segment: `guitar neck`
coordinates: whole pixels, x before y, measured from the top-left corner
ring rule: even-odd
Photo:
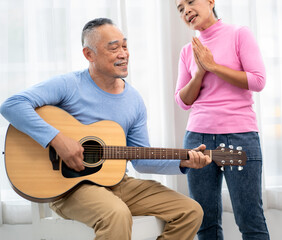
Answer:
[[[178,159],[185,160],[189,159],[188,151],[190,150],[186,149],[179,149],[163,148],[141,147],[135,147],[115,146],[104,146],[103,149],[103,157],[106,159]],[[205,149],[204,154],[211,155],[211,150],[206,150]]]

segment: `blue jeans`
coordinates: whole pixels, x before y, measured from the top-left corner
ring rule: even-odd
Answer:
[[[242,171],[239,171],[235,166],[231,172],[230,167],[225,167],[225,171],[221,171],[219,167],[213,162],[209,165],[201,169],[190,169],[187,175],[190,195],[194,199],[201,204],[204,211],[204,217],[203,222],[198,232],[198,236],[199,240],[223,240],[222,221],[222,199],[221,194],[223,175],[227,184],[231,200],[236,223],[238,226],[244,240],[269,240],[269,235],[263,211],[262,202],[262,188],[261,184],[262,180],[262,157],[258,133],[254,132],[231,134],[204,134],[187,131],[185,135],[184,140],[184,148],[188,149],[192,149],[198,146],[202,143],[206,145],[208,149],[214,150],[218,147],[220,143],[224,143],[226,146],[233,145],[236,150],[236,146],[242,146],[248,157],[247,162]]]

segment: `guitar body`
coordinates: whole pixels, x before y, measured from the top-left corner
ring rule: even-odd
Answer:
[[[45,149],[30,137],[14,128],[11,124],[7,131],[5,146],[5,160],[6,172],[14,190],[23,197],[29,200],[37,202],[50,202],[60,198],[76,188],[82,183],[89,182],[99,185],[106,186],[112,186],[118,183],[123,179],[126,169],[126,159],[106,159],[100,164],[98,170],[82,175],[68,177],[64,176],[62,171],[63,167],[62,161],[59,158],[59,168],[55,171],[49,156],[50,152],[49,146]],[[68,113],[58,108],[50,106],[44,106],[36,110],[39,115],[48,123],[53,126],[65,135],[74,139],[82,143],[90,138],[92,142],[96,141],[102,145],[115,145],[126,146],[126,141],[124,131],[120,125],[112,121],[102,121],[88,125],[84,125],[79,122]],[[91,138],[95,136],[94,140]]]

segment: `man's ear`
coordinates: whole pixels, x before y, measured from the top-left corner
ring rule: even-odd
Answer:
[[[88,47],[84,47],[83,49],[83,53],[85,57],[89,62],[93,62],[94,60],[94,54],[95,54],[93,50],[89,49]]]

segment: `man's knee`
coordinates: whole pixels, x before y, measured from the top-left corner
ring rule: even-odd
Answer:
[[[204,213],[202,208],[199,203],[191,199],[191,200],[187,205],[186,212],[185,210],[186,216],[189,220],[189,222],[193,222],[197,225],[202,223]]]
[[[197,202],[195,202],[194,208],[195,214],[200,221],[202,222],[204,214],[203,210],[199,203]]]
[[[123,221],[128,222],[132,224],[132,215],[130,211],[126,205],[126,207],[122,207],[118,206],[120,207],[113,207],[113,208],[110,213],[109,216],[109,218],[114,219],[118,219],[119,221]]]

